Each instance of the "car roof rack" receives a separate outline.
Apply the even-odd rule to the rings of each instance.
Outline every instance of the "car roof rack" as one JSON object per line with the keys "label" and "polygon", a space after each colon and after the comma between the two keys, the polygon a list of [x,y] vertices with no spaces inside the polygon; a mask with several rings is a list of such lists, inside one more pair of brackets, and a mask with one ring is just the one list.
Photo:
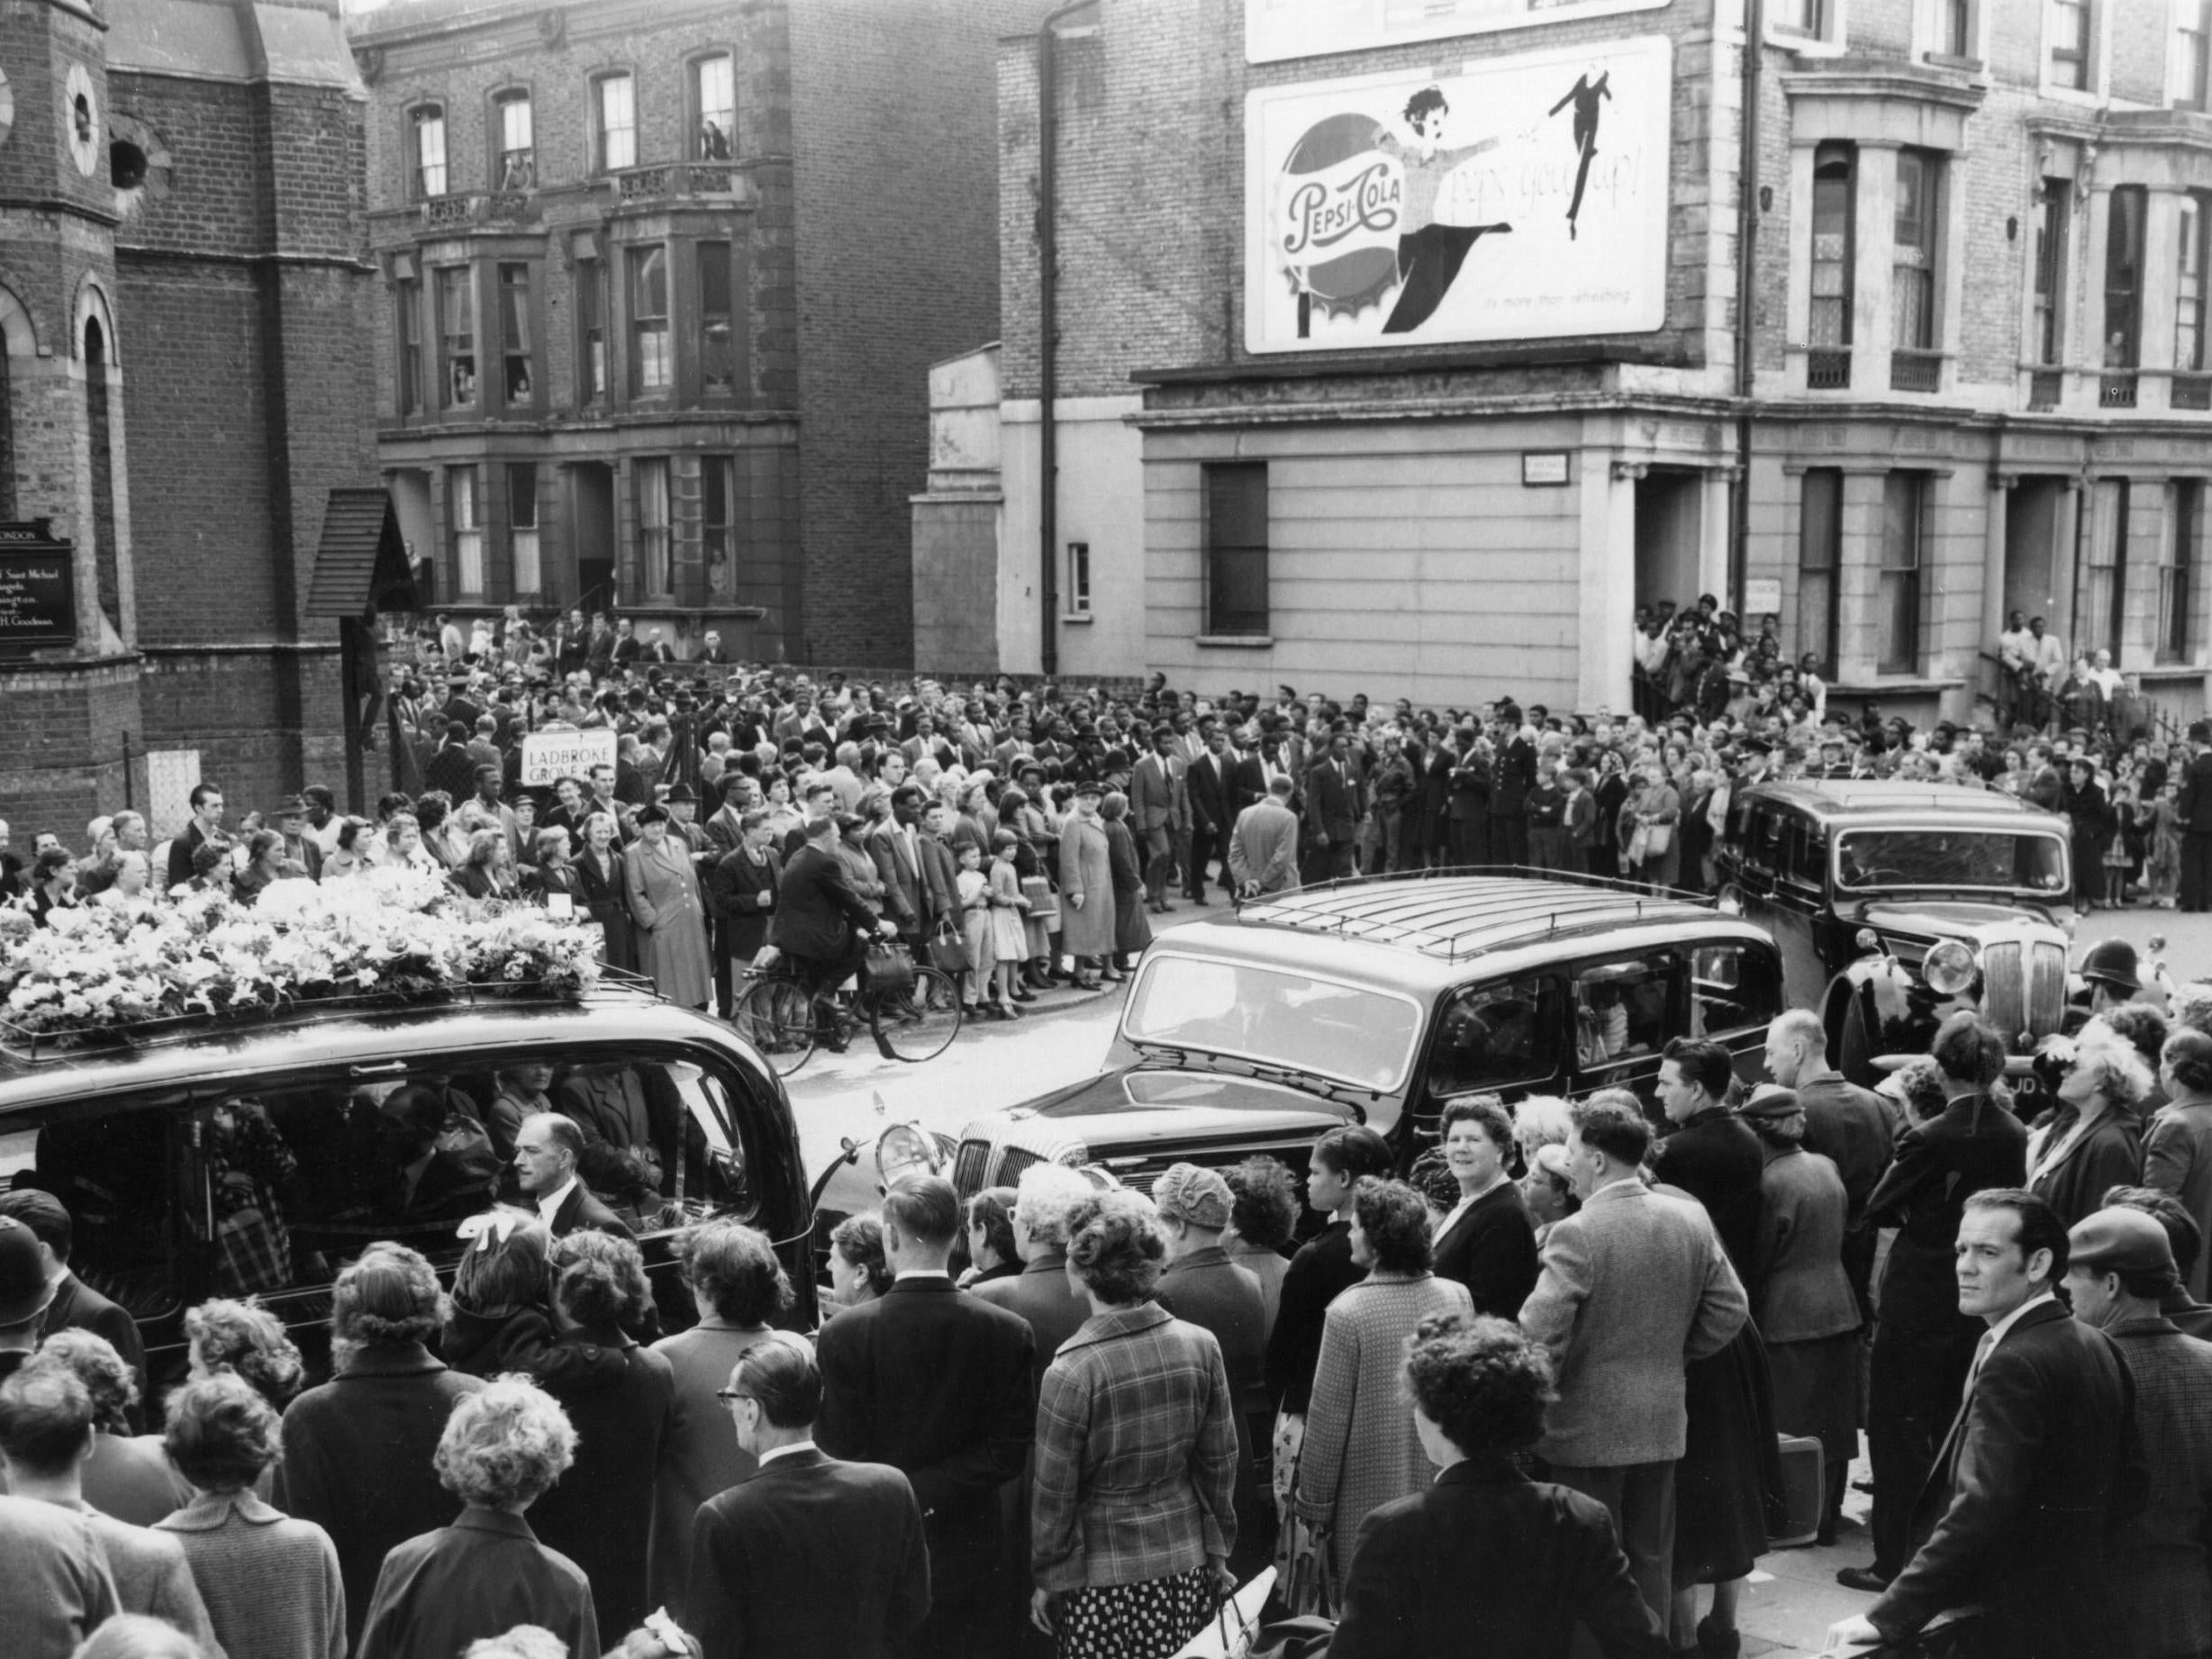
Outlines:
{"label": "car roof rack", "polygon": [[1405,948],[1447,962],[1555,938],[1648,920],[1683,920],[1713,911],[1714,898],[1668,888],[1658,892],[1613,878],[1511,866],[1444,868],[1388,876],[1346,877],[1246,905],[1237,914],[1237,924],[1269,925]]}

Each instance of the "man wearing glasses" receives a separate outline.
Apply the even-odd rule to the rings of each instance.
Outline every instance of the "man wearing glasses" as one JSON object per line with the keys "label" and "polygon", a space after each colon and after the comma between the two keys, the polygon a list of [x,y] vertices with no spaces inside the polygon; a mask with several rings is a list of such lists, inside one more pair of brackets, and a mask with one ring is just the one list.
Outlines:
{"label": "man wearing glasses", "polygon": [[686,1599],[687,1620],[705,1659],[771,1653],[782,1659],[836,1659],[904,1652],[929,1609],[929,1567],[920,1507],[905,1475],[886,1464],[839,1461],[818,1449],[811,1435],[824,1393],[820,1372],[805,1339],[782,1330],[742,1354],[719,1396],[729,1411],[739,1446],[759,1460],[756,1473],[699,1508]]}

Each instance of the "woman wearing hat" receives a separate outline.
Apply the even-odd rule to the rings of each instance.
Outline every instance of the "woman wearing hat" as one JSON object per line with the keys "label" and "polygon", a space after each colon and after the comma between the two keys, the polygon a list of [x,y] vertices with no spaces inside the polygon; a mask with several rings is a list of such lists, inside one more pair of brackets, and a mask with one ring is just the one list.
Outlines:
{"label": "woman wearing hat", "polygon": [[1765,1215],[1755,1257],[1754,1280],[1762,1289],[1753,1313],[1766,1341],[1776,1426],[1783,1434],[1817,1437],[1822,1445],[1827,1503],[1818,1527],[1821,1543],[1833,1543],[1850,1462],[1856,1453],[1861,1315],[1841,1258],[1849,1199],[1834,1161],[1803,1147],[1808,1115],[1792,1090],[1763,1084],[1740,1111],[1761,1142],[1764,1158],[1761,1184]]}
{"label": "woman wearing hat", "polygon": [[712,993],[712,969],[706,944],[704,911],[687,845],[670,839],[666,809],[650,803],[637,813],[639,839],[622,852],[623,885],[631,915],[637,923],[641,970],[652,976],[658,993],[681,1006],[704,1009]]}
{"label": "woman wearing hat", "polygon": [[1063,947],[1072,958],[1078,989],[1098,989],[1097,965],[1115,951],[1116,913],[1110,842],[1098,811],[1103,790],[1094,778],[1076,784],[1074,811],[1062,821],[1058,854],[1063,910]]}

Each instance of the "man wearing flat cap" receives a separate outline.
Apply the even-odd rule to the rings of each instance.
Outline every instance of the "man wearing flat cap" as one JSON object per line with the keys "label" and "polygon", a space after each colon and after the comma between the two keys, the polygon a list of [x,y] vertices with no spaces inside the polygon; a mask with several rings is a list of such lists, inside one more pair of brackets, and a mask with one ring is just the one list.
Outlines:
{"label": "man wearing flat cap", "polygon": [[2148,1455],[2145,1506],[2115,1535],[2107,1555],[2120,1620],[2112,1651],[2142,1659],[2190,1659],[2212,1651],[2212,1557],[2208,1557],[2205,1533],[2212,1516],[2212,1345],[2182,1334],[2159,1310],[2179,1278],[2166,1230],[2153,1217],[2131,1208],[2107,1208],[2087,1216],[2071,1230],[2065,1282],[2076,1321],[2101,1329],[2117,1346],[2134,1384],[2136,1441]]}

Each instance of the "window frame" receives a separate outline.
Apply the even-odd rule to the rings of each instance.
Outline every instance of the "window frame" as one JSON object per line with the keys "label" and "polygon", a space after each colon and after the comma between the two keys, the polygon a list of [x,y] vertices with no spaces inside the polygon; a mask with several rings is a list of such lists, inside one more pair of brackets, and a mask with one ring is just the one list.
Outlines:
{"label": "window frame", "polygon": [[[2212,312],[2212,191],[2190,190],[2179,195],[2175,242],[2179,258],[2176,279],[2174,372],[2185,374],[2201,373],[2212,365],[2212,354],[2207,354],[2206,336]],[[2188,350],[2184,349],[2185,332],[2191,337]]]}
{"label": "window frame", "polygon": [[611,400],[612,367],[609,341],[607,262],[602,250],[594,247],[586,257],[576,257],[572,263],[572,295],[576,329],[576,403],[579,409],[604,408]]}
{"label": "window frame", "polygon": [[[1826,141],[1814,147],[1813,207],[1809,218],[1809,306],[1806,345],[1809,389],[1844,389],[1851,385],[1854,338],[1857,183],[1862,156],[1858,144],[1848,141]],[[1821,251],[1822,226],[1820,200],[1824,184],[1832,186],[1841,182],[1843,206],[1840,250],[1836,258],[1824,259]],[[1824,296],[1820,291],[1823,269],[1836,270],[1841,293]],[[1823,353],[1832,358],[1841,376],[1817,376],[1815,359]],[[1823,304],[1833,308],[1835,339],[1823,339]],[[1824,170],[1841,166],[1842,178],[1823,177]]]}
{"label": "window frame", "polygon": [[[481,304],[477,289],[477,268],[473,262],[432,267],[437,279],[435,305],[440,399],[440,411],[473,412],[481,409],[483,397]],[[454,289],[467,297],[468,316],[467,331],[457,331],[451,327],[448,298],[450,278],[459,278]],[[456,366],[462,354],[468,358],[471,385],[466,400],[456,394]],[[456,351],[453,342],[463,339],[468,342],[466,353]]]}
{"label": "window frame", "polygon": [[2172,60],[2178,82],[2171,102],[2173,108],[2200,112],[2212,111],[2212,0],[2176,0]]}
{"label": "window frame", "polygon": [[2133,515],[2132,480],[2125,476],[2095,477],[2090,485],[2090,530],[2078,582],[2076,649],[2080,654],[2108,649],[2116,665],[2122,661],[2126,623],[2128,553]]}
{"label": "window frame", "polygon": [[[1272,611],[1271,577],[1272,504],[1268,461],[1201,462],[1201,540],[1204,584],[1204,634],[1225,638],[1264,638],[1269,635]],[[1220,535],[1219,492],[1237,480],[1249,486],[1256,480],[1258,539],[1222,539]],[[1234,567],[1224,562],[1240,560],[1258,565],[1259,607],[1230,608],[1224,588],[1243,586],[1252,582],[1249,571],[1239,573],[1232,583],[1223,579]],[[1247,525],[1251,519],[1251,502],[1243,503]]]}
{"label": "window frame", "polygon": [[[2044,37],[2042,69],[2044,86],[2057,90],[2089,95],[2095,94],[2100,20],[2096,0],[2044,0]],[[2080,49],[2061,48],[2055,21],[2062,14],[2080,17]],[[2060,72],[2062,64],[2074,66],[2065,75]]]}
{"label": "window frame", "polygon": [[[686,123],[684,147],[685,159],[712,163],[735,161],[739,151],[737,120],[739,113],[736,69],[738,57],[733,48],[713,47],[693,53],[684,62]],[[702,74],[706,66],[719,61],[727,64],[730,84],[728,112],[729,121],[720,154],[712,153],[704,128],[708,113]]]}
{"label": "window frame", "polygon": [[[602,177],[639,166],[637,76],[629,67],[612,66],[592,74],[588,85],[588,100],[591,175]],[[619,80],[628,87],[629,106],[627,125],[619,129],[609,125],[605,89]],[[613,159],[612,141],[617,131],[627,135],[627,157],[618,161]]]}
{"label": "window frame", "polygon": [[[464,602],[491,599],[490,578],[485,558],[482,479],[479,462],[449,464],[446,470],[446,516],[452,551],[456,596]],[[468,580],[473,564],[476,584],[472,588]]]}
{"label": "window frame", "polygon": [[[451,193],[450,149],[447,108],[442,100],[426,100],[408,106],[403,114],[411,203],[422,204]],[[426,159],[424,142],[426,129],[433,122],[436,128],[438,157],[434,163]],[[431,170],[435,168],[437,189],[431,188]]]}
{"label": "window frame", "polygon": [[648,600],[673,600],[675,582],[672,462],[668,457],[634,457],[631,462],[634,520],[638,532],[639,570],[640,589]]}
{"label": "window frame", "polygon": [[2038,367],[2055,367],[2062,366],[2066,349],[2065,330],[2068,256],[2072,226],[2072,181],[2058,177],[2044,178],[2042,211],[2036,218],[2034,267],[2031,273],[2031,342]]}
{"label": "window frame", "polygon": [[394,345],[394,387],[397,413],[402,420],[428,414],[422,332],[424,285],[418,270],[406,275],[395,276],[393,286],[395,321]]}
{"label": "window frame", "polygon": [[[737,494],[736,459],[732,455],[703,455],[700,464],[700,524],[702,582],[708,603],[734,601],[736,587],[736,529]],[[725,580],[718,586],[715,577],[718,553]]]}
{"label": "window frame", "polygon": [[[1943,218],[1945,159],[1942,152],[1904,146],[1898,150],[1897,205],[1893,217],[1890,267],[1892,293],[1892,348],[1925,351],[1940,349],[1943,339],[1941,313]],[[1907,172],[1917,169],[1918,199],[1909,229],[1919,240],[1920,262],[1908,266],[1899,257],[1907,245],[1902,233],[1908,228],[1905,204]],[[1901,278],[1907,271],[1914,273],[1923,295],[1916,326],[1908,326],[1905,307],[1899,302],[1905,289]]]}
{"label": "window frame", "polygon": [[[1796,652],[1800,657],[1809,650],[1817,652],[1826,671],[1834,673],[1840,638],[1840,595],[1842,563],[1844,473],[1838,467],[1808,467],[1800,478]],[[1826,592],[1825,622],[1820,640],[1807,641],[1807,585],[1816,577],[1822,578]],[[1823,533],[1815,538],[1815,496],[1816,480],[1822,490],[1833,493],[1819,527]],[[1827,563],[1816,564],[1810,557],[1818,546],[1826,551]]]}
{"label": "window frame", "polygon": [[[533,261],[501,259],[494,264],[494,291],[498,295],[501,363],[500,388],[503,406],[511,409],[535,409],[540,402],[542,379],[539,373],[537,290],[539,280]],[[519,397],[513,388],[513,371],[519,359],[525,377],[526,389]],[[511,297],[518,286],[521,296],[520,319],[512,313]],[[519,285],[510,284],[509,273],[520,271],[522,279]]]}
{"label": "window frame", "polygon": [[539,464],[534,460],[509,460],[502,463],[507,511],[511,576],[510,595],[518,599],[525,595],[542,594],[544,579],[539,495]]}
{"label": "window frame", "polygon": [[[1930,517],[1934,507],[1934,474],[1898,468],[1884,475],[1884,496],[1875,599],[1876,667],[1879,674],[1917,675],[1925,672],[1926,619],[1924,584]],[[1910,491],[1910,512],[1898,512],[1892,493],[1900,489]],[[1902,526],[1910,530],[1902,545],[1892,532]],[[1909,639],[1909,656],[1898,648],[1902,639]]]}
{"label": "window frame", "polygon": [[[2148,191],[2143,184],[2117,185],[2108,194],[2102,279],[2104,300],[2102,339],[2100,345],[2101,367],[2108,372],[2137,373],[2142,366],[2142,336],[2147,273],[2144,268]],[[2114,361],[2114,295],[2126,296],[2125,361]],[[2126,245],[2119,242],[2115,231],[2120,228],[2122,203],[2132,204],[2125,221],[2133,234]],[[2116,258],[2126,260],[2122,268],[2133,268],[2132,285],[2116,286]]]}
{"label": "window frame", "polygon": [[[530,191],[538,186],[534,100],[530,86],[511,86],[494,90],[488,100],[487,138],[489,150],[487,176],[495,190],[505,193]],[[508,110],[519,106],[523,112],[530,141],[518,149],[509,146],[506,126]],[[512,165],[520,157],[520,177],[516,177]]]}
{"label": "window frame", "polygon": [[1092,611],[1091,548],[1089,541],[1071,541],[1067,543],[1067,565],[1065,610],[1067,614],[1089,616]]}
{"label": "window frame", "polygon": [[[703,237],[692,242],[697,309],[696,357],[700,396],[703,399],[734,399],[738,394],[736,340],[736,263],[733,240],[721,237]],[[714,252],[721,256],[721,310],[710,309],[709,261]],[[724,373],[718,382],[709,367],[716,359],[719,319],[719,358]]]}
{"label": "window frame", "polygon": [[[666,398],[675,390],[675,366],[673,361],[671,269],[668,243],[662,241],[626,244],[622,249],[624,317],[628,361],[627,389],[631,400]],[[641,306],[642,274],[658,260],[659,310],[648,313]],[[648,380],[648,369],[658,376]],[[648,353],[648,339],[655,343]]]}
{"label": "window frame", "polygon": [[[1441,1001],[1431,1023],[1431,1034],[1419,1069],[1421,1096],[1429,1103],[1421,1115],[1433,1117],[1453,1101],[1493,1093],[1525,1092],[1529,1086],[1549,1084],[1565,1070],[1563,1017],[1569,1002],[1567,977],[1560,968],[1548,966],[1502,978],[1491,978],[1454,987]],[[1446,1079],[1441,1074],[1453,1014],[1477,1001],[1526,1001],[1534,1010],[1530,1023],[1532,1051],[1525,1065],[1507,1075],[1469,1079],[1460,1073]]]}
{"label": "window frame", "polygon": [[2205,487],[2201,478],[2177,478],[2170,481],[2160,575],[2159,611],[2154,657],[2161,666],[2194,663],[2198,650],[2195,577],[2201,558]]}

